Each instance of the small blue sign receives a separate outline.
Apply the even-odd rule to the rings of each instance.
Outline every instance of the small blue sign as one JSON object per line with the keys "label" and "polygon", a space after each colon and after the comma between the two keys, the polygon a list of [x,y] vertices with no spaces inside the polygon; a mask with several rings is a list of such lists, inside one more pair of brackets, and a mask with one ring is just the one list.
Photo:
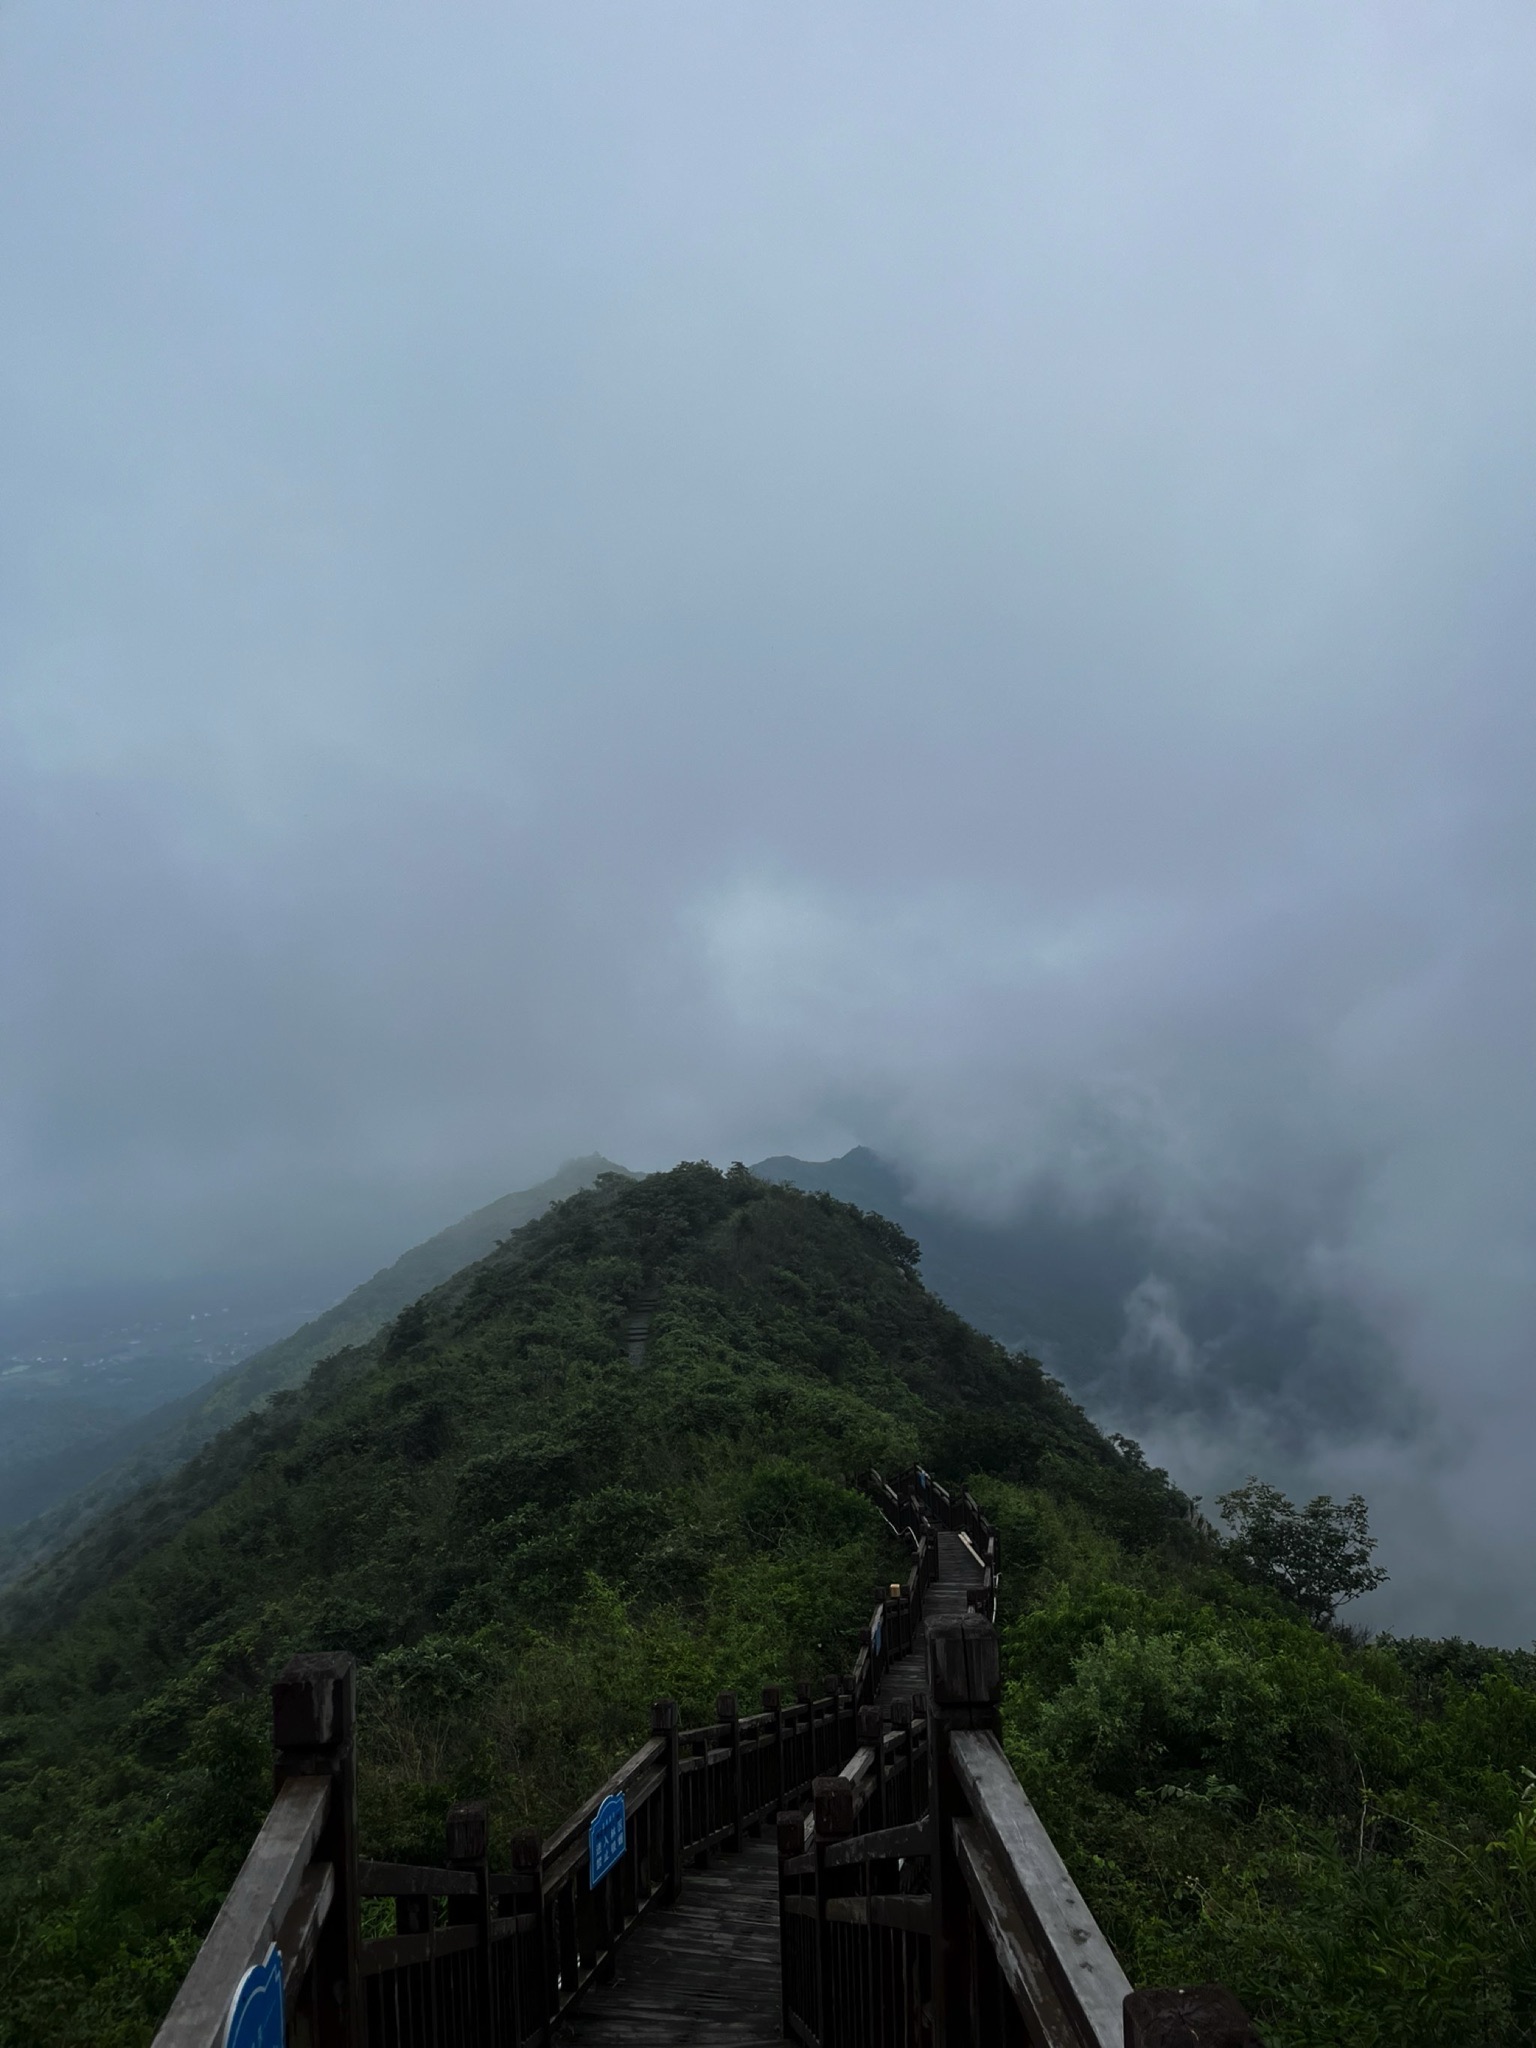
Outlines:
{"label": "small blue sign", "polygon": [[626,1840],[626,1812],[624,1796],[621,1791],[604,1799],[589,1827],[589,1885],[595,1887],[619,1861],[625,1852]]}
{"label": "small blue sign", "polygon": [[883,1631],[883,1617],[876,1621],[872,1634],[872,1650],[876,1656],[880,1654]]}
{"label": "small blue sign", "polygon": [[231,2002],[224,2032],[224,2048],[285,2048],[283,1971],[281,1956],[273,1944],[262,1963],[247,1969],[237,1986]]}

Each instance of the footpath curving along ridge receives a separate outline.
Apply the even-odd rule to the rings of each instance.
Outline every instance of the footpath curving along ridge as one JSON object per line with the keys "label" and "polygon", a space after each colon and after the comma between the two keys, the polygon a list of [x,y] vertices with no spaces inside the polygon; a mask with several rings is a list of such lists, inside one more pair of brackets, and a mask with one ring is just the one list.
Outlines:
{"label": "footpath curving along ridge", "polygon": [[[873,1472],[860,1482],[914,1555],[909,1577],[876,1603],[852,1672],[785,1694],[767,1686],[755,1714],[722,1693],[712,1723],[683,1730],[673,1701],[654,1704],[650,1738],[550,1836],[518,1835],[508,1871],[491,1870],[486,1805],[471,1802],[448,1813],[444,1865],[423,1867],[360,1860],[356,1832],[354,1660],[346,1654],[295,1657],[272,1687],[277,1794],[271,1811],[158,2033],[154,2048],[224,2048],[236,1989],[276,1949],[282,1963],[285,2039],[301,2048],[525,2048],[559,2034],[582,2048],[754,2048],[783,2038],[830,2048],[1259,2048],[1247,2016],[1222,1987],[1133,1991],[1011,1769],[998,1739],[1001,1666],[995,1625],[1000,1562],[997,1536],[973,1498],[916,1468],[891,1482]],[[605,1800],[623,1798],[623,1853],[593,1880],[588,1834]],[[393,1899],[395,1933],[364,1940],[362,1901]]]}

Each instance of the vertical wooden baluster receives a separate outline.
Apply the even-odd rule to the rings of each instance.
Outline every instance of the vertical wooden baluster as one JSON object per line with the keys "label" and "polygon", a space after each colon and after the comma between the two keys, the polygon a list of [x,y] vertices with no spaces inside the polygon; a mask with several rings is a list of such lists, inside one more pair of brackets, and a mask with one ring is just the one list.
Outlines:
{"label": "vertical wooden baluster", "polygon": [[724,1725],[729,1752],[727,1790],[731,1831],[729,1849],[738,1854],[743,1847],[744,1829],[744,1816],[741,1729],[738,1697],[735,1692],[723,1692],[717,1696],[715,1710],[717,1722]]}
{"label": "vertical wooden baluster", "polygon": [[799,1926],[793,1926],[785,1902],[791,1891],[799,1889],[799,1880],[788,1875],[785,1868],[786,1862],[804,1851],[803,1819],[798,1811],[780,1811],[777,1816],[778,1883],[781,1991],[781,2031],[785,2039],[793,2038],[792,2009],[803,2019],[803,2012],[798,2012],[794,1998],[798,1960],[803,1944],[797,1939]]}
{"label": "vertical wooden baluster", "polygon": [[663,1875],[661,1905],[672,1905],[678,1897],[681,1881],[681,1827],[678,1708],[675,1700],[663,1699],[652,1703],[650,1722],[651,1734],[666,1742],[665,1768],[666,1777],[663,1789],[662,1844]]}
{"label": "vertical wooden baluster", "polygon": [[488,1808],[484,1801],[464,1803],[450,1810],[446,1826],[446,1861],[449,1868],[470,1872],[476,1880],[475,1894],[452,1894],[448,1901],[448,1924],[475,1926],[478,1941],[470,1956],[469,2037],[482,2048],[493,2048],[494,2018],[490,1921]]}
{"label": "vertical wooden baluster", "polygon": [[772,1716],[772,1784],[759,1784],[759,1792],[762,1802],[776,1812],[787,1805],[785,1738],[785,1724],[782,1689],[776,1685],[762,1688],[761,1696],[762,1711]]}
{"label": "vertical wooden baluster", "polygon": [[527,1957],[526,1988],[519,1972],[519,1987],[515,2005],[520,2031],[513,2048],[523,2048],[524,2038],[536,2048],[543,2048],[547,2041],[551,2009],[551,1979],[548,1919],[542,1879],[542,1842],[538,1834],[526,1830],[514,1836],[512,1847],[513,1872],[531,1880],[531,1889],[518,1894],[517,1911],[531,1914],[534,1923],[524,1949],[522,1936],[516,1940],[520,1958]]}

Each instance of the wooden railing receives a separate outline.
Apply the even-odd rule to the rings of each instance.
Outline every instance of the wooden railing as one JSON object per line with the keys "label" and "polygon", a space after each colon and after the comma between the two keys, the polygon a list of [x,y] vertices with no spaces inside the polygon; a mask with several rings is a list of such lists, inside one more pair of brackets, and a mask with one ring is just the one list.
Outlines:
{"label": "wooden railing", "polygon": [[957,1534],[981,1575],[978,1585],[970,1589],[970,1604],[992,1621],[996,1619],[1001,1560],[998,1535],[967,1488],[952,1493],[918,1465],[887,1481],[877,1470],[866,1475],[862,1486],[876,1502],[893,1533],[909,1541],[921,1562],[926,1554],[927,1568],[922,1582],[925,1590],[937,1561],[932,1538],[940,1528]]}
{"label": "wooden railing", "polygon": [[262,1972],[275,1948],[282,1969],[273,1994],[282,2000],[289,2037],[322,2048],[363,2048],[359,1871],[356,1830],[355,1674],[350,1656],[300,1656],[289,1662],[272,1689],[276,1792],[270,1811],[156,2038],[166,2048],[217,2048],[223,2043],[236,1990],[251,1971]]}
{"label": "wooden railing", "polygon": [[861,1710],[861,1746],[839,1775],[815,1780],[812,1815],[789,1812],[780,1815],[780,1940],[783,2032],[808,2043],[839,2040],[900,2043],[921,2038],[898,2017],[911,2015],[916,2027],[929,2003],[927,1965],[930,1899],[900,1881],[904,1866],[910,1881],[922,1868],[931,1841],[927,1715],[899,1702],[889,1727],[876,1707]]}
{"label": "wooden railing", "polygon": [[[473,1802],[450,1811],[442,1867],[359,1861],[356,1854],[354,1664],[347,1656],[297,1657],[273,1687],[278,1788],[273,1807],[156,2039],[156,2048],[220,2048],[235,1991],[277,1946],[290,2040],[324,2048],[519,2048],[545,2039],[590,1983],[611,1975],[616,1947],[645,1913],[676,1898],[686,1868],[741,1843],[794,1803],[809,1803],[813,1781],[838,1769],[859,1745],[857,1693],[911,1637],[905,1592],[881,1601],[858,1674],[800,1686],[794,1700],[766,1687],[758,1713],[741,1715],[736,1694],[719,1695],[714,1722],[680,1729],[675,1702],[655,1703],[650,1738],[551,1835],[514,1838],[509,1871],[490,1868],[487,1807]],[[624,1851],[608,1874],[590,1883],[588,1830],[607,1797],[624,1800]],[[361,1901],[393,1900],[394,1933],[362,1939]],[[909,1714],[893,1749],[890,1782],[910,1773],[914,1744]]]}
{"label": "wooden railing", "polygon": [[809,2048],[1120,2048],[1260,2048],[1239,2003],[1222,1986],[1134,1991],[1006,1758],[1000,1737],[1001,1657],[995,1624],[1000,1557],[996,1533],[969,1492],[951,1493],[918,1468],[890,1482],[872,1473],[866,1483],[891,1525],[913,1543],[924,1588],[930,1582],[936,1529],[959,1534],[979,1573],[963,1617],[928,1622],[924,1802],[899,1806],[874,1797],[892,1738],[876,1713],[860,1726],[861,1748],[838,1776],[816,1780],[812,1819],[781,1815],[779,1838],[784,2033]]}

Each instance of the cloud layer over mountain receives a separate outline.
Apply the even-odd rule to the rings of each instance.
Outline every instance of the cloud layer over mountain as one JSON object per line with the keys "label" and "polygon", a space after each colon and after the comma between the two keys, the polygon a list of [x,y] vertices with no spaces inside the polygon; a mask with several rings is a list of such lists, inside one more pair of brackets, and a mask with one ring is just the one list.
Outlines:
{"label": "cloud layer over mountain", "polygon": [[[593,1146],[634,1165],[870,1144],[907,1164],[934,1198],[994,1217],[1032,1189],[1078,1215],[1150,1215],[1170,1243],[1232,1248],[1382,1347],[1370,1430],[1318,1380],[1310,1473],[1376,1494],[1423,1624],[1530,1635],[1533,1270],[1533,543],[1536,539],[1536,22],[1521,6],[1357,5],[866,6],[278,4],[253,12],[23,1],[0,22],[0,579],[0,871],[5,877],[0,1285],[300,1259],[318,1242],[366,1262]],[[1176,1380],[1184,1332],[1173,1280],[1149,1268],[1118,1303],[1127,1345]],[[1171,1409],[1164,1454],[1219,1477],[1240,1451]]]}

